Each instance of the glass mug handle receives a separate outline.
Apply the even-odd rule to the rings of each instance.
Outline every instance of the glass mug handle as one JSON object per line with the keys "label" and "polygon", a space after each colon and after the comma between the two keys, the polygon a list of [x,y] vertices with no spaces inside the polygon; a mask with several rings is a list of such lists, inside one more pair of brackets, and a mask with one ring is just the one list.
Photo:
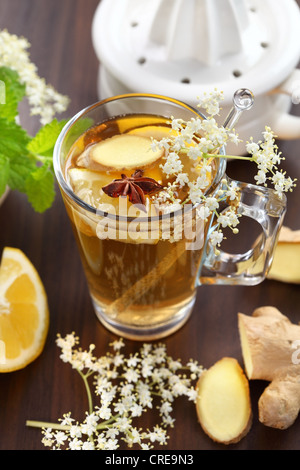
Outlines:
{"label": "glass mug handle", "polygon": [[[245,254],[230,254],[220,250],[218,255],[215,254],[215,248],[210,242],[208,235],[204,253],[204,260],[202,264],[198,281],[198,285],[209,284],[243,285],[252,286],[258,284],[264,280],[273,260],[273,253],[286,210],[286,196],[279,197],[274,190],[232,180],[226,176],[228,182],[237,186],[240,190],[240,201],[238,207],[238,214],[251,218],[258,222],[262,229],[262,233],[256,240],[253,246]],[[215,229],[212,224],[209,234]]]}

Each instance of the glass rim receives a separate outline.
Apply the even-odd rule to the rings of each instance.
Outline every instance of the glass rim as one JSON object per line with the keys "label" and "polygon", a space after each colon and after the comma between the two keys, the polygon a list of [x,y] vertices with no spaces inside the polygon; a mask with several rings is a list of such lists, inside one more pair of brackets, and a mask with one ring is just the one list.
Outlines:
{"label": "glass rim", "polygon": [[[87,106],[70,118],[64,126],[59,135],[54,146],[53,161],[54,172],[58,183],[63,192],[69,196],[74,203],[94,215],[115,220],[128,222],[133,221],[147,222],[149,220],[154,221],[172,217],[172,218],[181,213],[182,209],[175,210],[171,212],[157,215],[148,215],[135,217],[131,217],[110,213],[90,205],[78,197],[64,178],[60,160],[61,150],[64,140],[68,133],[79,120],[95,109],[111,102],[118,101],[125,99],[135,98],[159,100],[175,104],[188,110],[204,119],[207,119],[205,115],[192,106],[182,101],[162,95],[143,93],[127,93],[129,94],[116,95],[96,102],[91,105]],[[226,169],[226,158],[218,158],[218,167],[213,181],[204,195],[212,194],[217,186],[218,187],[222,179],[225,175]],[[203,204],[200,202],[196,204],[188,204],[191,210],[195,209]],[[219,154],[225,155],[225,145],[220,148]],[[100,123],[95,123],[92,127],[96,125]]]}

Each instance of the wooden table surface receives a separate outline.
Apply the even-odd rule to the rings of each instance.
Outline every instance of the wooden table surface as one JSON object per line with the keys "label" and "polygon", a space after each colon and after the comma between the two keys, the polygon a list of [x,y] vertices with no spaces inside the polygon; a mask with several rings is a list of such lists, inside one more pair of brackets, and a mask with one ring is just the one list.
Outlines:
{"label": "wooden table surface", "polygon": [[[59,359],[59,351],[55,344],[57,333],[64,335],[74,331],[80,336],[82,346],[87,348],[90,343],[95,343],[99,357],[107,351],[109,343],[116,338],[98,322],[93,311],[75,242],[60,195],[58,190],[54,206],[43,214],[37,214],[31,208],[22,194],[11,192],[0,209],[0,252],[6,246],[17,247],[24,251],[36,267],[45,285],[50,309],[50,328],[46,344],[41,356],[23,370],[0,375],[0,450],[43,450],[40,430],[25,427],[26,420],[56,421],[66,412],[71,411],[78,419],[86,409],[86,397],[84,387],[78,375]],[[98,100],[97,91],[98,62],[92,46],[90,30],[92,19],[99,0],[0,0],[0,27],[27,38],[31,44],[31,60],[37,64],[40,74],[60,92],[69,96],[72,101],[65,117],[69,117],[84,107]],[[169,354],[184,361],[193,358],[199,361],[205,368],[224,356],[236,357],[243,365],[237,325],[237,312],[251,314],[255,308],[265,305],[274,305],[294,322],[300,321],[300,286],[266,280],[260,286],[244,287],[204,286],[199,288],[196,305],[189,321],[179,332],[164,340]],[[180,399],[175,405],[173,416],[176,420],[175,428],[170,429],[167,450],[259,450],[295,450],[300,448],[300,418],[286,432],[268,428],[259,423],[257,409],[258,398],[267,384],[263,382],[253,381],[250,385],[254,418],[252,427],[248,435],[238,444],[228,447],[216,444],[204,434],[197,421],[194,404]],[[289,175],[300,178],[300,140],[278,142],[287,159],[285,165]],[[298,189],[288,196],[288,210],[284,224],[295,229],[300,227],[300,201]],[[228,174],[234,178],[246,181],[249,177],[247,166],[236,162],[229,162]],[[126,341],[126,352],[134,352],[140,347],[139,343]],[[26,126],[30,132],[35,132],[37,124],[29,118]],[[300,115],[300,106],[294,106],[293,113]]]}

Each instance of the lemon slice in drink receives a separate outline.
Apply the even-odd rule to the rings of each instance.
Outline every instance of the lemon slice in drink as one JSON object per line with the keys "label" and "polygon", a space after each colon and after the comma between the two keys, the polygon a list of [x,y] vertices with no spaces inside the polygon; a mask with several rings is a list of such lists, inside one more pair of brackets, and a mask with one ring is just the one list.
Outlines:
{"label": "lemon slice in drink", "polygon": [[172,136],[173,137],[179,135],[178,132],[177,132],[169,127],[165,126],[153,125],[149,125],[147,126],[143,126],[132,129],[127,132],[127,134],[132,135],[134,135],[142,137],[152,138],[158,141],[164,138],[168,138]]}
{"label": "lemon slice in drink", "polygon": [[[131,203],[127,201],[127,198],[113,198],[105,194],[102,188],[110,183],[115,179],[119,179],[121,177],[119,172],[102,173],[82,168],[71,168],[68,172],[69,180],[74,193],[85,202],[95,208],[108,213],[119,215],[128,215],[127,211],[130,207]],[[146,212],[150,212],[150,200],[146,195]],[[127,171],[126,174],[130,175],[132,173]],[[153,172],[149,175],[152,177]]]}
{"label": "lemon slice in drink", "polygon": [[111,182],[116,178],[121,178],[119,173],[115,175],[113,173],[107,174],[83,168],[71,168],[68,172],[69,182],[75,194],[83,201],[93,207],[109,212],[109,205],[117,206],[116,202],[102,191],[102,188]]}
{"label": "lemon slice in drink", "polygon": [[[127,197],[122,197],[112,198],[103,192],[102,187],[113,181],[113,179],[120,178],[120,174],[115,172],[107,174],[81,168],[71,168],[68,173],[70,185],[77,196],[85,202],[99,210],[114,215],[119,215],[131,218],[145,217],[157,215],[157,209],[146,194],[145,210],[141,210],[138,205],[131,204]],[[120,221],[114,225],[114,218],[109,219],[99,214],[89,213],[79,208],[77,210],[70,207],[69,214],[80,237],[80,233],[88,236],[101,238],[101,231],[103,227],[109,227],[116,230],[116,232],[109,232],[112,234],[108,238],[120,239],[124,242],[140,243],[157,243],[158,239],[156,236],[156,227],[155,228],[155,237],[152,233],[149,240],[147,233],[135,233],[134,237],[129,234],[126,221]],[[130,222],[130,229],[135,230],[134,220]]]}
{"label": "lemon slice in drink", "polygon": [[30,261],[22,251],[15,248],[5,247],[3,251],[0,267],[0,372],[9,372],[24,368],[26,366],[39,356],[44,347],[48,331],[49,323],[49,314],[47,298],[44,287],[38,273]]}

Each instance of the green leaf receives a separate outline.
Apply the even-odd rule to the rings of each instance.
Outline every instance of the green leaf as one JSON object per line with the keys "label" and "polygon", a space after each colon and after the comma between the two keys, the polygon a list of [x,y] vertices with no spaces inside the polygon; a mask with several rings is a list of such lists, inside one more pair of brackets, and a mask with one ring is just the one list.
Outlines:
{"label": "green leaf", "polygon": [[55,197],[54,180],[54,176],[47,165],[37,168],[32,172],[29,175],[26,180],[25,187],[26,192],[28,199],[32,206],[36,211],[41,213],[50,208],[53,202]]}
{"label": "green leaf", "polygon": [[37,166],[37,160],[28,149],[31,139],[23,128],[13,121],[0,117],[0,154],[1,158],[0,165],[0,174],[3,166],[3,181],[1,175],[0,184],[1,189],[5,183],[13,190],[17,190],[23,193],[27,194],[29,202],[37,212],[42,212],[49,208],[52,204],[55,196],[54,183],[54,176],[48,163],[41,166]]}
{"label": "green leaf", "polygon": [[0,154],[9,161],[9,169],[8,184],[11,189],[16,189],[24,193],[25,185],[25,181],[28,175],[35,167],[34,162],[30,159],[27,147],[30,138],[25,130],[24,130],[16,123],[1,117],[0,120]]}
{"label": "green leaf", "polygon": [[29,151],[36,155],[52,157],[55,144],[58,137],[60,133],[67,121],[65,120],[59,121],[55,119],[50,123],[41,128],[33,139],[29,142],[28,147]]}
{"label": "green leaf", "polygon": [[13,190],[17,190],[21,192],[26,192],[26,187],[25,183],[30,174],[34,171],[36,167],[35,163],[26,156],[16,154],[13,159],[10,160],[10,169],[9,173],[8,182],[9,187]]}
{"label": "green leaf", "polygon": [[[17,72],[7,67],[0,67],[0,92],[5,90],[5,104],[1,100],[4,96],[0,96],[0,195],[3,193],[7,185],[13,190],[17,190],[27,194],[29,201],[35,210],[39,212],[43,212],[51,206],[55,197],[54,180],[54,176],[51,170],[52,166],[52,156],[55,143],[63,127],[67,121],[65,120],[59,122],[56,118],[49,124],[40,129],[34,138],[31,138],[26,131],[15,121],[18,114],[18,106],[26,94],[26,88],[21,82]],[[44,166],[38,166],[41,160]]]}
{"label": "green leaf", "polygon": [[0,153],[8,157],[9,159],[13,159],[17,155],[28,155],[29,153],[27,148],[30,138],[26,131],[19,125],[13,121],[9,121],[8,119],[0,117]]}
{"label": "green leaf", "polygon": [[4,117],[11,121],[15,120],[15,119],[18,114],[18,105],[25,95],[25,85],[21,84],[18,73],[10,68],[4,67],[0,67],[0,75],[1,89],[4,93],[4,100],[1,100],[0,109],[0,113],[1,117]]}
{"label": "green leaf", "polygon": [[25,85],[21,83],[18,73],[10,68],[1,65],[0,70],[0,80],[4,81],[6,85],[10,84],[11,88],[14,90],[14,94],[18,102],[21,102],[25,95]]}
{"label": "green leaf", "polygon": [[8,158],[3,155],[0,154],[0,197],[1,197],[5,190],[8,183],[9,173],[9,162]]}

